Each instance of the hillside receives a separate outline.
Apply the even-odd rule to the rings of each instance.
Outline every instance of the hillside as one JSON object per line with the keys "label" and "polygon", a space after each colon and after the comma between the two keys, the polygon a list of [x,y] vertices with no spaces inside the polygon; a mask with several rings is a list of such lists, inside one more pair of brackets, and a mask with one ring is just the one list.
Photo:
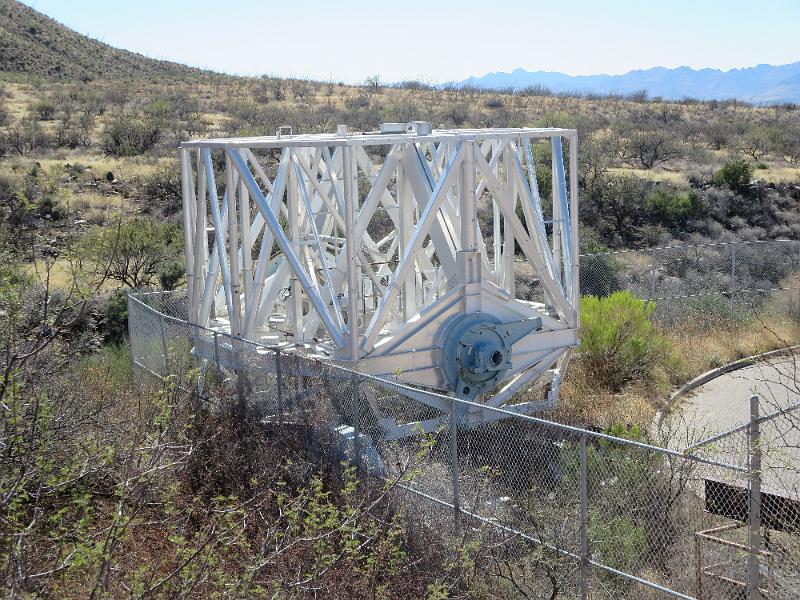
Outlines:
{"label": "hillside", "polygon": [[530,72],[523,69],[516,69],[512,72],[493,72],[480,77],[471,77],[456,84],[476,86],[480,88],[509,88],[520,89],[532,86],[542,86],[556,93],[583,92],[606,94],[612,93],[629,94],[645,89],[650,96],[677,100],[688,97],[703,100],[737,99],[754,103],[800,102],[800,61],[791,64],[776,66],[763,64],[753,67],[723,71],[716,69],[705,69],[695,70],[688,67],[669,69],[662,67],[631,71],[622,75],[591,75],[571,76],[563,73],[542,71]]}
{"label": "hillside", "polygon": [[15,0],[0,0],[0,72],[31,75],[60,80],[130,79],[177,78],[195,78],[209,73],[202,70],[171,62],[152,59],[139,54],[115,48],[82,35]]}

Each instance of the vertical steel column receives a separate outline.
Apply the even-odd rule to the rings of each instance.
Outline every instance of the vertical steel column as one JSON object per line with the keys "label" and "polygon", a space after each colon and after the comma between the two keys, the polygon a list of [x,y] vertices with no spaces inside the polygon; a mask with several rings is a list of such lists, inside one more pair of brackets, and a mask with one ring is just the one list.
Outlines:
{"label": "vertical steel column", "polygon": [[464,156],[460,166],[459,193],[459,209],[461,248],[457,253],[457,261],[460,271],[458,275],[466,287],[466,297],[463,309],[467,312],[479,311],[481,307],[481,295],[471,288],[481,284],[481,257],[478,248],[478,236],[477,203],[475,183],[475,152],[479,151],[474,142],[464,142]]}
{"label": "vertical steel column", "polygon": [[562,245],[562,229],[564,216],[561,210],[561,187],[558,176],[559,170],[557,162],[563,159],[558,154],[561,150],[561,143],[557,142],[555,137],[550,137],[551,155],[551,170],[552,174],[551,178],[552,196],[552,245],[554,260],[554,264],[558,274],[558,279],[563,282],[563,268]]}
{"label": "vertical steel column", "polygon": [[[495,284],[499,287],[503,287],[502,254],[502,241],[501,212],[498,199],[494,199],[492,204],[493,208],[493,235],[493,263],[495,278]],[[499,152],[500,144],[496,139],[492,144],[492,160],[495,156]],[[498,177],[499,166],[495,168],[495,176]],[[500,161],[495,161],[498,166]]]}
{"label": "vertical steel column", "polygon": [[460,204],[459,208],[461,247],[461,251],[477,251],[477,211],[475,189],[475,158],[474,154],[476,150],[474,142],[470,141],[464,143],[464,156],[460,168],[459,194]]}
{"label": "vertical steel column", "polygon": [[[251,296],[251,290],[253,282],[252,277],[252,247],[253,241],[251,237],[250,202],[249,193],[244,183],[243,178],[239,177],[238,191],[239,199],[239,209],[241,236],[242,272],[244,287],[245,311],[251,311],[253,307],[248,306],[247,303]],[[242,148],[238,151],[246,165],[246,149]]]}
{"label": "vertical steel column", "polygon": [[196,324],[204,327],[206,323],[199,323],[200,307],[208,264],[207,215],[207,200],[205,171],[205,165],[198,149],[196,156],[197,164],[197,172],[194,245],[194,277],[195,275],[193,310],[190,316]]}
{"label": "vertical steel column", "polygon": [[345,215],[348,300],[348,325],[349,329],[348,348],[353,370],[352,379],[352,426],[354,430],[353,450],[356,467],[360,466],[359,382],[356,370],[359,357],[358,294],[357,278],[359,266],[357,259],[355,246],[357,242],[355,234],[355,196],[357,192],[353,185],[353,175],[354,167],[352,149],[350,145],[342,147],[343,171],[342,177],[344,186]]}
{"label": "vertical steel column", "polygon": [[[236,336],[241,334],[240,322],[241,314],[241,277],[238,258],[239,244],[236,195],[236,181],[233,167],[229,153],[225,152],[226,185],[228,204],[228,250],[231,292],[231,301],[233,314],[229,315],[231,335]],[[220,252],[225,251],[221,247]]]}
{"label": "vertical steel column", "polygon": [[579,528],[580,542],[580,579],[579,583],[581,600],[586,600],[588,597],[590,568],[589,561],[588,534],[588,483],[587,460],[587,434],[583,433],[580,438],[579,451],[579,458],[580,502]]}
{"label": "vertical steel column", "polygon": [[[502,287],[513,295],[515,290],[514,273],[514,258],[515,240],[512,225],[510,219],[504,219],[503,246],[503,274]],[[512,212],[516,212],[517,205],[516,180],[512,174],[514,169],[512,153],[517,151],[512,143],[507,141],[503,150],[503,161],[505,180],[504,192],[507,197],[507,204],[511,207]]]}
{"label": "vertical steel column", "polygon": [[750,399],[750,425],[748,429],[748,440],[750,457],[749,466],[748,521],[748,563],[747,600],[760,600],[760,568],[759,555],[761,543],[761,457],[759,418],[759,395],[752,395]]}
{"label": "vertical steel column", "polygon": [[345,229],[347,268],[348,302],[348,324],[350,336],[348,342],[350,358],[353,362],[357,362],[359,357],[358,298],[357,278],[359,265],[357,260],[355,244],[359,241],[355,240],[355,216],[354,199],[355,191],[352,185],[353,159],[351,146],[346,146],[342,148],[343,154],[343,174],[345,209]]}
{"label": "vertical steel column", "polygon": [[[404,160],[401,160],[398,167],[397,185],[398,215],[398,255],[402,256],[408,244],[414,229],[413,219],[414,211],[414,199],[410,185],[403,166]],[[403,317],[407,321],[416,313],[416,274],[407,278],[402,284],[401,308]],[[407,150],[403,148],[404,155]]]}
{"label": "vertical steel column", "polygon": [[[292,251],[296,257],[300,258],[299,231],[299,195],[297,175],[295,168],[288,168],[287,198],[288,220],[288,236]],[[303,338],[302,315],[302,287],[296,275],[292,275],[290,281],[290,294],[288,310],[292,332],[295,342],[300,342]],[[290,165],[293,158],[294,149],[290,149]]]}
{"label": "vertical steel column", "polygon": [[576,313],[576,318],[575,327],[579,325],[580,284],[579,267],[579,241],[578,243],[579,229],[578,214],[579,210],[578,187],[578,142],[577,133],[569,137],[569,194],[570,222],[572,246],[572,260],[573,298],[570,299],[574,306]]}
{"label": "vertical steel column", "polygon": [[196,322],[197,311],[195,293],[195,263],[194,256],[195,252],[194,243],[194,215],[196,210],[194,194],[192,188],[192,173],[190,153],[188,149],[181,148],[180,153],[181,182],[182,188],[183,220],[187,285],[188,315],[190,322]]}

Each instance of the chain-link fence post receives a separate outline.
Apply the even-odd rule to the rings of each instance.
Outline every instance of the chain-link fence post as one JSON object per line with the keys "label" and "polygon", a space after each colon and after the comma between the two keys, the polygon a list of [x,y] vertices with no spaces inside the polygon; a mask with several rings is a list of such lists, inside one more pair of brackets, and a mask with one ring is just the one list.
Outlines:
{"label": "chain-link fence post", "polygon": [[352,372],[352,426],[354,431],[353,444],[354,463],[357,469],[361,469],[360,440],[359,411],[359,395],[360,389],[357,372]]}
{"label": "chain-link fence post", "polygon": [[655,249],[652,249],[650,255],[651,260],[650,285],[650,296],[649,300],[653,300],[656,295],[656,258]]}
{"label": "chain-link fence post", "polygon": [[747,594],[748,600],[760,600],[760,574],[759,553],[761,545],[761,456],[759,422],[759,395],[751,395],[750,400],[750,424],[748,428],[748,447],[750,456],[749,469],[748,522],[748,556],[747,563],[748,567]]}
{"label": "chain-link fence post", "polygon": [[702,553],[701,540],[700,536],[696,532],[694,539],[695,576],[695,596],[698,600],[702,600],[703,596],[702,589],[702,559],[703,561]]}
{"label": "chain-link fence post", "polygon": [[736,244],[732,243],[730,246],[731,250],[731,282],[729,287],[730,293],[730,307],[732,311],[734,304],[734,292],[736,288],[735,284],[736,270]]}
{"label": "chain-link fence post", "polygon": [[164,316],[159,314],[159,321],[161,337],[162,345],[163,356],[163,360],[162,377],[169,375],[168,370],[168,349],[164,325]]}
{"label": "chain-link fence post", "polygon": [[456,401],[453,399],[450,403],[450,427],[451,459],[452,497],[453,503],[455,524],[457,528],[460,527],[460,496],[459,473],[458,440],[458,430]]}
{"label": "chain-link fence post", "polygon": [[244,419],[247,413],[247,402],[248,396],[247,389],[248,385],[247,378],[247,372],[242,357],[241,338],[232,336],[230,339],[233,362],[235,369],[237,400],[237,418]]}
{"label": "chain-link fence post", "polygon": [[581,600],[587,600],[589,588],[589,568],[588,527],[588,482],[587,459],[587,434],[583,433],[580,438],[579,453],[580,504],[579,526],[580,544],[580,579],[579,583]]}
{"label": "chain-link fence post", "polygon": [[277,407],[278,423],[283,425],[283,380],[281,366],[281,353],[280,348],[276,348],[274,352],[275,354],[276,382]]}
{"label": "chain-link fence post", "polygon": [[220,366],[219,344],[218,337],[218,332],[214,331],[213,334],[214,352],[214,356],[216,371],[215,375],[216,375],[218,380],[221,367]]}

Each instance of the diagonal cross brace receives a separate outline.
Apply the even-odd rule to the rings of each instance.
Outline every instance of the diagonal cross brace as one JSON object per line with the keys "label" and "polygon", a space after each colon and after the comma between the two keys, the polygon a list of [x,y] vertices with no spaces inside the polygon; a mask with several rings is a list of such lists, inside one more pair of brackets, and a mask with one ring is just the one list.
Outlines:
{"label": "diagonal cross brace", "polygon": [[292,271],[297,278],[308,297],[312,305],[319,315],[337,347],[342,348],[346,345],[342,332],[333,321],[323,300],[316,290],[291,247],[291,245],[274,213],[243,159],[237,152],[226,151],[248,190],[256,202],[276,242],[286,258]]}
{"label": "diagonal cross brace", "polygon": [[456,148],[454,154],[450,159],[439,181],[431,194],[399,263],[393,274],[386,291],[372,317],[366,331],[362,344],[362,352],[369,353],[374,346],[377,337],[400,290],[400,286],[408,275],[415,262],[415,257],[439,212],[442,203],[446,197],[446,190],[454,184],[458,177],[459,173],[458,167],[463,159],[463,144],[459,143]]}

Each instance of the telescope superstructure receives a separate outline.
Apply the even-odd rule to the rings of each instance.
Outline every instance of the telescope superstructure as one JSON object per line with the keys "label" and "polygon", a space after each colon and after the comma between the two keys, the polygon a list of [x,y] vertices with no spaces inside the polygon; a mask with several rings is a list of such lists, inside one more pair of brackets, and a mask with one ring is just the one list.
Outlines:
{"label": "telescope superstructure", "polygon": [[[467,399],[525,412],[554,404],[561,375],[578,338],[577,133],[570,129],[530,128],[433,130],[426,122],[381,125],[381,132],[351,132],[341,125],[335,134],[295,135],[283,128],[276,136],[188,141],[180,147],[189,319],[192,323],[348,366],[357,371]],[[542,388],[542,398],[536,402],[511,400],[517,393]],[[548,194],[540,193],[536,169],[547,171]]]}

